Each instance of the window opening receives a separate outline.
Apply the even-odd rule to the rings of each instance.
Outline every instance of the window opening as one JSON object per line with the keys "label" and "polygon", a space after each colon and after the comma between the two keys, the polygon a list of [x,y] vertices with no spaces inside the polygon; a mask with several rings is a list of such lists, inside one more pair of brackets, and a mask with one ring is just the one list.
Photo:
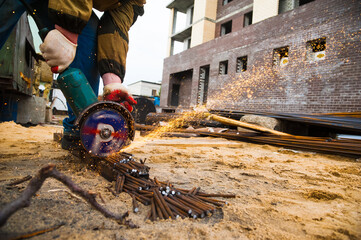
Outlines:
{"label": "window opening", "polygon": [[293,9],[296,7],[296,0],[279,0],[279,13],[283,13]]}
{"label": "window opening", "polygon": [[283,13],[296,8],[303,5],[315,1],[313,0],[279,0],[279,13]]}
{"label": "window opening", "polygon": [[273,65],[276,66],[283,66],[288,65],[289,61],[288,59],[289,51],[289,47],[287,46],[285,47],[278,48],[273,50]]}
{"label": "window opening", "polygon": [[201,67],[200,68],[199,79],[198,92],[198,96],[197,103],[201,105],[206,104],[207,100],[208,87],[209,77],[209,69],[210,69],[209,65]]}
{"label": "window opening", "polygon": [[186,39],[184,41],[184,45],[183,49],[186,50],[190,48],[191,48],[191,38]]}
{"label": "window opening", "polygon": [[193,22],[194,7],[193,6],[191,7],[188,9],[187,8],[186,17],[186,26],[188,26],[192,24]]}
{"label": "window opening", "polygon": [[174,21],[173,26],[174,24],[172,31],[173,34],[182,31],[186,28],[187,28],[187,17],[188,17],[187,13],[184,13],[179,11],[175,11]]}
{"label": "window opening", "polygon": [[316,61],[325,59],[326,42],[326,38],[324,36],[323,38],[315,39],[307,42],[306,45],[307,53],[307,57],[309,61]]}
{"label": "window opening", "polygon": [[243,72],[247,70],[247,56],[242,56],[244,57],[239,57],[237,58],[236,71],[238,73]]}
{"label": "window opening", "polygon": [[222,4],[225,5],[233,1],[231,0],[223,0]]}
{"label": "window opening", "polygon": [[223,61],[219,63],[219,75],[226,75],[228,72],[228,61],[226,60],[227,61]]}
{"label": "window opening", "polygon": [[252,24],[252,20],[253,12],[252,10],[251,12],[249,12],[245,14],[244,15],[244,22],[243,26],[245,27],[250,25]]}
{"label": "window opening", "polygon": [[313,0],[299,0],[299,6],[301,6],[308,3],[315,1]]}
{"label": "window opening", "polygon": [[225,35],[231,32],[232,30],[232,21],[229,21],[221,25],[221,36]]}

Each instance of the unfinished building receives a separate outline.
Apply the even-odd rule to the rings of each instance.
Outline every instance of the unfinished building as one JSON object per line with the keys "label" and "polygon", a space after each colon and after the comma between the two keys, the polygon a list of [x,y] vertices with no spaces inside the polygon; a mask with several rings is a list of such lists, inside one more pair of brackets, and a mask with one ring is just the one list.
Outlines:
{"label": "unfinished building", "polygon": [[[178,108],[185,109],[204,104],[209,109],[223,109],[258,112],[312,113],[361,111],[361,85],[360,74],[361,63],[360,54],[361,46],[360,35],[361,23],[360,18],[361,6],[358,0],[182,0],[174,0],[167,5],[171,12],[169,35],[168,56],[164,61],[161,99],[160,104],[164,111],[174,111]],[[179,21],[186,22],[180,27]]]}

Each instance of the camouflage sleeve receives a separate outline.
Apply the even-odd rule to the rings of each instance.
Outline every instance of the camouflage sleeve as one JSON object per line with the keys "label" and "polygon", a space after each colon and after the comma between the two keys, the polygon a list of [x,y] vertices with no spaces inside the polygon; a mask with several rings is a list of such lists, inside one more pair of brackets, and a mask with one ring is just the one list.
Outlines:
{"label": "camouflage sleeve", "polygon": [[80,34],[81,30],[85,27],[91,15],[92,11],[93,4],[93,0],[49,0],[48,11],[49,9],[49,16],[54,22],[56,24],[72,32]]}
{"label": "camouflage sleeve", "polygon": [[128,31],[137,19],[138,16],[142,16],[144,13],[144,8],[145,0],[128,0],[121,3],[119,7],[106,11],[102,17],[98,29],[98,63],[100,74],[102,75],[106,73],[113,73],[119,76],[123,82],[126,68],[126,58],[128,50],[128,42],[129,44]]}

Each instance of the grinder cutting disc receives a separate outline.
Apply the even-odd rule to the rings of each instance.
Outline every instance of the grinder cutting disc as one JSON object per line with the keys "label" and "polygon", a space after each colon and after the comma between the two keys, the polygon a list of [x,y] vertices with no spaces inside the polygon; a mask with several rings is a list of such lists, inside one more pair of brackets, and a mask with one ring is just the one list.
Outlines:
{"label": "grinder cutting disc", "polygon": [[112,104],[105,102],[100,102],[85,112],[80,123],[80,135],[82,144],[86,151],[93,155],[100,157],[106,157],[120,151],[124,146],[128,145],[134,136],[132,126],[128,125],[133,124],[132,117],[130,122],[129,117],[130,113],[121,106],[121,108],[117,105]]}

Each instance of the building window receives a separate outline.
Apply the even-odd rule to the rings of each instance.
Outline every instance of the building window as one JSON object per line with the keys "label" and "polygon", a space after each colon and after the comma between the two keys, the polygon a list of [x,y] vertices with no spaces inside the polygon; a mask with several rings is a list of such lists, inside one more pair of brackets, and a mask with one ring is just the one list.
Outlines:
{"label": "building window", "polygon": [[219,63],[219,75],[226,75],[228,72],[228,61],[226,60],[227,61],[223,61]]}
{"label": "building window", "polygon": [[231,32],[232,30],[232,21],[229,21],[221,25],[221,36],[225,35]]}
{"label": "building window", "polygon": [[313,0],[299,0],[299,6],[301,6],[308,3],[315,1]]}
{"label": "building window", "polygon": [[307,55],[307,59],[310,61],[316,61],[325,59],[326,42],[326,38],[324,37],[322,38],[321,38],[309,41],[306,43]]}
{"label": "building window", "polygon": [[157,90],[156,89],[152,89],[152,96],[157,96]]}
{"label": "building window", "polygon": [[286,47],[278,48],[273,50],[273,65],[276,66],[284,66],[288,65],[289,62],[288,57],[289,52],[289,48],[287,45]]}
{"label": "building window", "polygon": [[243,25],[244,27],[252,24],[252,20],[253,12],[254,11],[249,12],[245,14],[244,15],[244,23]]}
{"label": "building window", "polygon": [[191,38],[186,38],[188,39],[185,39],[183,43],[184,43],[184,45],[183,49],[186,50],[190,48],[191,48]]}
{"label": "building window", "polygon": [[279,13],[287,12],[288,11],[296,8],[303,5],[315,1],[313,0],[279,0]]}
{"label": "building window", "polygon": [[194,7],[193,6],[189,8],[188,7],[186,14],[186,26],[190,26],[193,22]]}
{"label": "building window", "polygon": [[279,0],[279,13],[283,13],[293,9],[296,7],[296,1],[294,0]]}
{"label": "building window", "polygon": [[247,56],[242,56],[244,57],[238,57],[237,59],[236,68],[236,72],[238,73],[243,72],[247,70]]}
{"label": "building window", "polygon": [[231,0],[222,0],[222,4],[225,5],[233,1]]}
{"label": "building window", "polygon": [[208,88],[209,78],[209,72],[210,66],[208,65],[206,66],[204,66],[200,67],[199,77],[198,92],[198,97],[197,102],[199,105],[203,105],[207,103]]}

